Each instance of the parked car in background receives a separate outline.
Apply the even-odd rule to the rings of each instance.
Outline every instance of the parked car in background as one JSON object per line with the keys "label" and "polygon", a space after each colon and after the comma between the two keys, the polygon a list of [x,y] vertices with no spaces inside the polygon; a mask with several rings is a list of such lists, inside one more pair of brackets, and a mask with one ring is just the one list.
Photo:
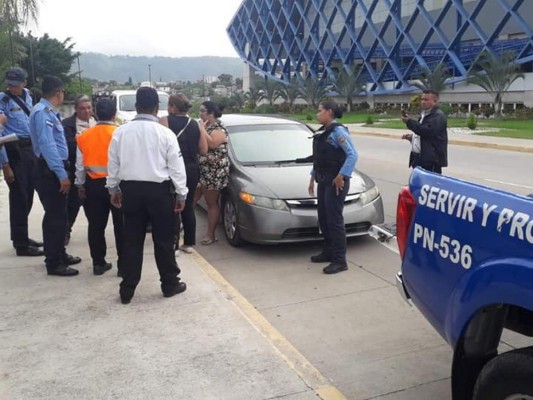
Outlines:
{"label": "parked car in background", "polygon": [[[318,240],[322,238],[318,223],[316,197],[310,197],[307,190],[311,168],[312,140],[313,132],[308,126],[296,121],[271,117],[244,115],[226,115],[221,118],[229,134],[230,179],[228,187],[223,191],[221,199],[224,231],[228,242],[236,247],[246,242],[267,244]],[[360,171],[354,169],[344,209],[344,214],[347,236],[366,235],[373,224],[382,223],[384,219],[383,206],[379,190],[372,179]]]}
{"label": "parked car in background", "polygon": [[[136,103],[136,90],[115,90],[111,92],[110,98],[116,102],[117,109],[116,122],[119,124],[123,124],[132,120],[136,114],[135,101]],[[167,108],[169,95],[166,92],[158,91],[159,101],[159,108],[158,117],[168,116]]]}

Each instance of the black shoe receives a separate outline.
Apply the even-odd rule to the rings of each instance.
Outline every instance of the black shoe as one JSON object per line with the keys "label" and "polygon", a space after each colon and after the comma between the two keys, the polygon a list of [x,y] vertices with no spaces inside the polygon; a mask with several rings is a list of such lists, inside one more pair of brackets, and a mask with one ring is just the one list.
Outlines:
{"label": "black shoe", "polygon": [[35,247],[29,246],[28,247],[22,248],[17,248],[16,251],[16,255],[19,256],[28,256],[33,257],[38,256],[42,256],[44,255],[44,251]]}
{"label": "black shoe", "polygon": [[70,233],[66,233],[64,240],[64,246],[67,246],[69,244],[71,236]]}
{"label": "black shoe", "polygon": [[45,243],[37,241],[30,238],[28,240],[29,246],[34,247],[43,247]]}
{"label": "black shoe", "polygon": [[339,272],[346,271],[348,268],[347,264],[338,263],[332,262],[327,266],[323,268],[323,272],[326,274],[334,274]]}
{"label": "black shoe", "polygon": [[320,263],[331,262],[331,257],[326,254],[322,252],[322,253],[319,254],[314,256],[311,256],[310,260],[314,263]]}
{"label": "black shoe", "polygon": [[163,295],[166,298],[173,297],[173,296],[183,292],[186,291],[187,287],[186,283],[183,282],[179,282],[176,287],[172,290],[168,292],[164,292]]}
{"label": "black shoe", "polygon": [[103,275],[104,273],[112,268],[112,264],[110,263],[106,263],[102,265],[97,265],[93,266],[93,274],[96,275]]}
{"label": "black shoe", "polygon": [[67,265],[62,265],[62,266],[55,268],[47,268],[47,274],[49,275],[66,277],[75,276],[79,274],[79,270],[66,266]]}
{"label": "black shoe", "polygon": [[123,304],[129,304],[131,301],[134,294],[134,292],[129,290],[123,290],[122,287],[119,291],[121,302]]}
{"label": "black shoe", "polygon": [[73,256],[68,254],[65,254],[64,258],[63,256],[63,263],[67,265],[74,265],[79,263],[83,260],[79,257]]}

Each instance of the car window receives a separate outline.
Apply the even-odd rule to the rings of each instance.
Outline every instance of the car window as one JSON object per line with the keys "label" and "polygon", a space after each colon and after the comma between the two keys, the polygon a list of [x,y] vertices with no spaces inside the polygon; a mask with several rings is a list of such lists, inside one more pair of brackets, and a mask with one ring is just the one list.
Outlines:
{"label": "car window", "polygon": [[260,125],[228,127],[231,148],[236,159],[242,163],[267,163],[309,157],[312,153],[312,133],[305,125],[279,125]]}
{"label": "car window", "polygon": [[165,94],[159,93],[159,110],[163,110],[166,111],[168,107],[169,94]]}
{"label": "car window", "polygon": [[118,109],[121,111],[134,111],[136,110],[135,105],[136,99],[136,95],[134,94],[130,94],[132,95],[123,95],[119,97],[119,102]]}

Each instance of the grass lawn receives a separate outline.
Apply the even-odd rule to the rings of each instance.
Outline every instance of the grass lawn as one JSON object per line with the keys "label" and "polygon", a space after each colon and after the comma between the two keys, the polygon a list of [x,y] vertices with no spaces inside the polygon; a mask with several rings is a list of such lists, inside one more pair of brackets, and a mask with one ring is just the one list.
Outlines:
{"label": "grass lawn", "polygon": [[[471,134],[506,137],[525,139],[533,139],[533,120],[515,120],[511,119],[507,120],[483,119],[478,119],[478,129],[487,128],[499,129],[499,131],[485,132],[476,133],[476,129]],[[400,119],[399,115],[384,115],[361,113],[345,113],[339,122],[346,124],[358,123],[365,124],[369,116],[373,119],[374,125],[364,125],[367,127],[376,127],[394,129],[405,129],[405,125]],[[316,123],[316,116],[315,112],[302,113],[289,115],[283,117],[300,121],[306,123]],[[453,128],[467,128],[467,118],[448,118],[448,127]]]}

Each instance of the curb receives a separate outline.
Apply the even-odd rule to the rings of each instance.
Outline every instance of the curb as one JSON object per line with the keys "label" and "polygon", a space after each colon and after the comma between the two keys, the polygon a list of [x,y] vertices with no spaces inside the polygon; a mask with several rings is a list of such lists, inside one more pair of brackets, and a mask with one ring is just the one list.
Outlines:
{"label": "curb", "polygon": [[[529,153],[533,153],[533,146],[529,147],[522,146],[509,144],[492,143],[482,142],[475,142],[456,139],[450,139],[448,143],[449,144],[467,146],[471,147],[486,148],[519,152]],[[397,139],[401,140],[401,136],[397,134],[390,133],[376,132],[358,132],[350,131],[351,134],[355,136],[374,136]]]}
{"label": "curb", "polygon": [[212,280],[248,321],[274,348],[278,354],[286,363],[315,394],[320,400],[348,400],[345,396],[304,357],[266,318],[201,255],[196,250],[192,254],[195,261],[204,274]]}

